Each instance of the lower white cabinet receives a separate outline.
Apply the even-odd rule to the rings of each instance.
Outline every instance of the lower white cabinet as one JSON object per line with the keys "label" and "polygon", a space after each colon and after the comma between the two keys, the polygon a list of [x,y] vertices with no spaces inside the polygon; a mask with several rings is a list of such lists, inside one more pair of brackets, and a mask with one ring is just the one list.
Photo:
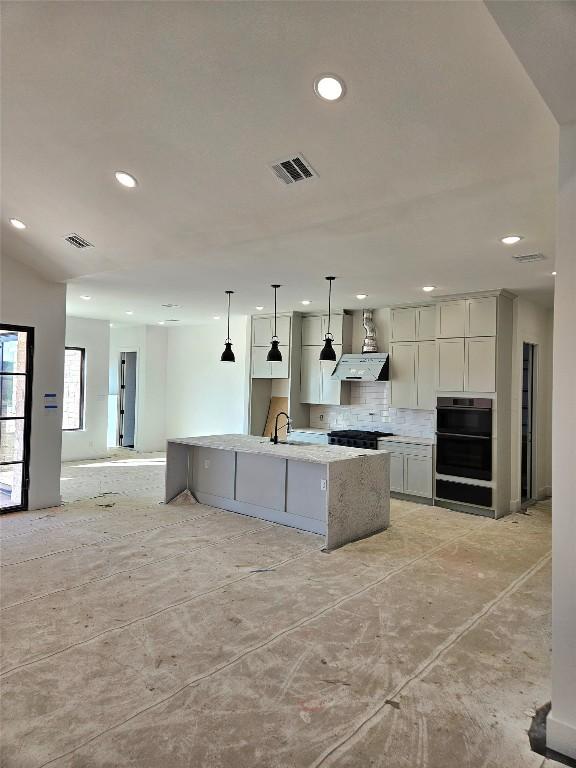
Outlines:
{"label": "lower white cabinet", "polygon": [[386,448],[390,453],[390,491],[428,498],[433,498],[433,449],[431,445],[423,445],[411,443],[392,442]]}

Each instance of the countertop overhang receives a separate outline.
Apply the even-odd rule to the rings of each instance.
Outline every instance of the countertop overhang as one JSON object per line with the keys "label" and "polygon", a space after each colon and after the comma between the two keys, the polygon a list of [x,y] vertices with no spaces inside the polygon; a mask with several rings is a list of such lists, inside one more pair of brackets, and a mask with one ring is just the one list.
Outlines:
{"label": "countertop overhang", "polygon": [[329,464],[359,458],[381,456],[387,452],[328,445],[271,443],[269,438],[256,436],[236,434],[215,435],[168,439],[168,443],[235,451],[273,456],[280,458],[323,464]]}

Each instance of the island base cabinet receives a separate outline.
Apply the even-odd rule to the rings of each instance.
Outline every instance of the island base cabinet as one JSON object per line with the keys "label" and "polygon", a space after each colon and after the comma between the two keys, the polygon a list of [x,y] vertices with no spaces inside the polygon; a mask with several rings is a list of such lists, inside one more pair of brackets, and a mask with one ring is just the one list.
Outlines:
{"label": "island base cabinet", "polygon": [[304,517],[322,521],[326,521],[327,491],[327,466],[311,463],[288,461],[286,487],[286,512],[296,517]]}
{"label": "island base cabinet", "polygon": [[225,498],[234,498],[235,476],[235,452],[202,447],[197,447],[192,450],[191,462],[192,466],[192,475],[194,487],[199,492]]}
{"label": "island base cabinet", "polygon": [[283,512],[285,508],[286,464],[287,460],[258,454],[237,453],[236,464],[236,500],[254,506]]}

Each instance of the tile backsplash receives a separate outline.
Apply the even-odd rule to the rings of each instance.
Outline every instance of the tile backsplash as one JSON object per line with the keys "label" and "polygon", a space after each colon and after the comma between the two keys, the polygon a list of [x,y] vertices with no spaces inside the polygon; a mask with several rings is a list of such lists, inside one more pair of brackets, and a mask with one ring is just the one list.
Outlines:
{"label": "tile backsplash", "polygon": [[435,411],[404,409],[398,409],[390,407],[390,382],[357,382],[351,384],[351,404],[347,406],[333,406],[319,405],[310,407],[310,427],[325,429],[363,429],[393,432],[400,435],[433,438],[435,430]]}

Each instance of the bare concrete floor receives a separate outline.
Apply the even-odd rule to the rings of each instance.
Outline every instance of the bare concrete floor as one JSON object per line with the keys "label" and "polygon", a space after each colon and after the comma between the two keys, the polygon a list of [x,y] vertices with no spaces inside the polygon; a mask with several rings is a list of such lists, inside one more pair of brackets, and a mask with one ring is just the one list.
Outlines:
{"label": "bare concrete floor", "polygon": [[319,766],[403,768],[533,768],[555,765],[530,752],[526,731],[535,707],[549,699],[550,623],[550,507],[546,503],[498,522],[396,500],[389,531],[325,555],[317,536],[199,505],[169,506],[160,505],[163,477],[162,457],[131,454],[126,458],[64,465],[62,488],[67,503],[60,508],[2,517],[1,622],[2,768],[125,768],[310,768]]}

